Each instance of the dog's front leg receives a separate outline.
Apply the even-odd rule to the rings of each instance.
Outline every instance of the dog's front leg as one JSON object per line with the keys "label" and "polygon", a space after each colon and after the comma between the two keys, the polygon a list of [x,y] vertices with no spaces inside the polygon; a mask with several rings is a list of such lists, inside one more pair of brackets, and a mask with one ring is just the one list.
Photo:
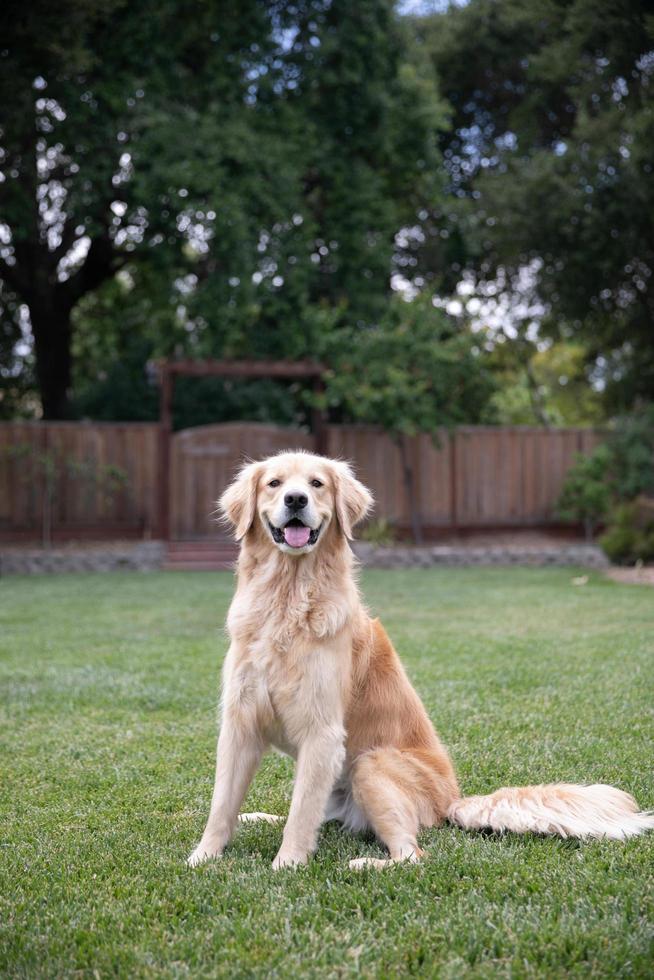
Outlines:
{"label": "dog's front leg", "polygon": [[257,731],[243,723],[243,719],[234,717],[228,711],[223,721],[218,741],[215,780],[210,812],[205,829],[200,842],[188,859],[188,865],[194,866],[209,858],[220,857],[231,837],[237,821],[238,812],[262,755],[265,746]]}
{"label": "dog's front leg", "polygon": [[316,847],[318,833],[334,783],[341,772],[345,756],[344,739],[346,735],[342,726],[335,726],[326,731],[312,734],[303,742],[298,753],[297,770],[289,816],[284,829],[282,845],[273,862],[273,868],[277,869],[292,865],[306,864]]}

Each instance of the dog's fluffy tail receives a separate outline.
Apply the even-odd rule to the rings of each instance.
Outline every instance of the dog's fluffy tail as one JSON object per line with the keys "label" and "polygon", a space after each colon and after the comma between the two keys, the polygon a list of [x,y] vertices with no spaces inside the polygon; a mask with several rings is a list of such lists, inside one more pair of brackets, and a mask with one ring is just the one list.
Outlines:
{"label": "dog's fluffy tail", "polygon": [[587,786],[561,783],[557,784],[502,788],[489,795],[467,797],[453,802],[447,812],[447,820],[465,829],[491,829],[495,831],[528,832],[559,835],[563,837],[624,839],[654,828],[654,812],[640,812],[632,796],[611,786],[599,784]]}

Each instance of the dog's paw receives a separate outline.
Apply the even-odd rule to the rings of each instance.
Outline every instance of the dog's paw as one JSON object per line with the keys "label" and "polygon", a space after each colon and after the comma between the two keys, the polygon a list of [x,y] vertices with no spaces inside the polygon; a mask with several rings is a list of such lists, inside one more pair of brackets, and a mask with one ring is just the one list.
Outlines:
{"label": "dog's paw", "polygon": [[280,850],[273,861],[272,866],[273,870],[278,870],[284,868],[297,867],[308,864],[309,855],[305,854],[289,852],[284,852]]}
{"label": "dog's paw", "polygon": [[261,812],[254,812],[250,813],[242,813],[238,815],[238,821],[242,823],[265,822],[271,824],[277,823],[284,820],[284,818],[280,816]]}
{"label": "dog's paw", "polygon": [[416,863],[424,856],[424,852],[418,848],[412,848],[412,849],[393,858],[381,859],[370,857],[366,857],[350,860],[349,865],[350,869],[359,871],[367,868],[384,869],[403,862]]}
{"label": "dog's paw", "polygon": [[216,859],[222,857],[222,851],[218,848],[200,843],[194,850],[188,858],[186,863],[190,867],[195,867],[205,862],[210,859]]}
{"label": "dog's paw", "polygon": [[380,859],[369,857],[364,857],[360,858],[349,860],[349,869],[360,871],[369,868],[382,869],[393,865],[395,862],[390,859]]}

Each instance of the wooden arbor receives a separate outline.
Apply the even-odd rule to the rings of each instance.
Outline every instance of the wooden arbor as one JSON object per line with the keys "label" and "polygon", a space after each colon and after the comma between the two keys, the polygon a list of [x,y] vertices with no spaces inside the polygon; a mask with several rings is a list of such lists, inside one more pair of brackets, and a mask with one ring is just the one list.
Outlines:
{"label": "wooden arbor", "polygon": [[[177,376],[251,378],[259,378],[289,380],[304,379],[312,381],[314,392],[319,393],[323,389],[322,376],[324,369],[319,363],[308,361],[256,361],[200,360],[164,360],[158,364],[160,387],[160,457],[158,511],[159,534],[165,541],[170,539],[170,445],[172,433],[172,408],[175,380]],[[313,409],[311,420],[316,452],[325,452],[325,437],[324,414],[317,409]]]}

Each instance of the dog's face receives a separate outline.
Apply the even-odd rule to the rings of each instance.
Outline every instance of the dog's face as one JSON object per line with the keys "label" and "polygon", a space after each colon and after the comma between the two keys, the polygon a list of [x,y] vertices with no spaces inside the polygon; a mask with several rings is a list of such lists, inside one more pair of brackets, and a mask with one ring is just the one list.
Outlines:
{"label": "dog's face", "polygon": [[265,462],[261,473],[257,495],[257,513],[263,527],[267,529],[276,545],[284,552],[296,554],[306,553],[315,547],[323,531],[330,525],[334,512],[335,501],[333,478],[327,466],[314,457],[290,456],[286,454]]}
{"label": "dog's face", "polygon": [[347,464],[311,454],[288,452],[246,466],[222,496],[219,505],[225,516],[234,526],[239,539],[255,528],[262,531],[271,544],[283,552],[298,556],[311,552],[320,544],[330,526],[350,538],[354,525],[366,515],[372,505],[372,497],[366,488],[356,480]]}

